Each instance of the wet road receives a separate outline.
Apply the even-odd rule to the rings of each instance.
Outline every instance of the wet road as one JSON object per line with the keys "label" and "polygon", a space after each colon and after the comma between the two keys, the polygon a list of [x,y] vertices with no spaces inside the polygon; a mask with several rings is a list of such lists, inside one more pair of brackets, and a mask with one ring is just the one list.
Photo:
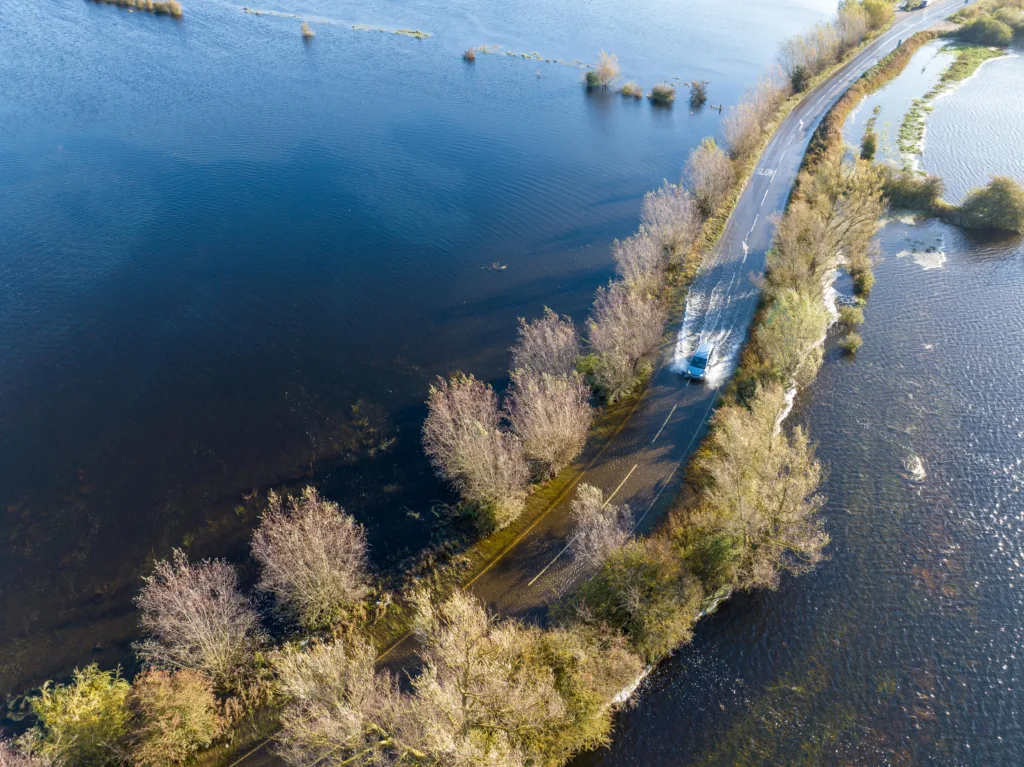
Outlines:
{"label": "wet road", "polygon": [[[681,327],[663,347],[661,362],[650,385],[625,425],[595,462],[575,480],[600,487],[607,497],[629,505],[635,514],[637,533],[649,532],[669,506],[684,463],[707,430],[719,388],[728,380],[749,330],[759,299],[757,280],[764,272],[766,254],[774,234],[774,218],[783,212],[811,136],[824,115],[853,82],[906,38],[940,21],[962,6],[959,2],[936,3],[925,11],[898,14],[893,27],[809,95],[783,122],[761,156],[718,243],[691,286]],[[550,602],[566,592],[585,575],[572,561],[565,547],[571,531],[570,506],[574,493],[571,488],[519,541],[468,585],[471,590],[502,617],[540,617]],[[719,352],[704,384],[689,383],[677,370],[703,337],[713,339]],[[410,636],[387,651],[381,663],[394,670],[414,661],[415,642]],[[247,767],[280,763],[264,747],[245,760]]]}

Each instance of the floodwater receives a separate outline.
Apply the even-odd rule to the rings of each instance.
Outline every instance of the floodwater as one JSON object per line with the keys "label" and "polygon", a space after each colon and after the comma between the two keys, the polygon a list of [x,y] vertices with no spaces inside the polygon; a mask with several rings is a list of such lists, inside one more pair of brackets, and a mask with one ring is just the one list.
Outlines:
{"label": "floodwater", "polygon": [[[182,22],[79,0],[5,0],[0,15],[0,593],[0,693],[16,694],[79,663],[128,664],[137,621],[130,601],[153,558],[184,545],[193,557],[226,555],[244,566],[255,515],[252,491],[312,479],[368,527],[375,563],[390,569],[428,544],[435,523],[431,507],[453,499],[432,475],[418,445],[426,391],[432,377],[460,367],[501,386],[518,316],[538,316],[545,304],[581,320],[597,287],[611,276],[610,241],[635,229],[642,194],[665,178],[676,180],[690,148],[721,125],[718,111],[689,112],[685,90],[672,110],[583,90],[581,68],[516,56],[479,54],[472,66],[460,60],[466,47],[486,44],[547,59],[593,62],[602,47],[619,54],[624,76],[649,87],[659,80],[710,79],[710,102],[730,105],[771,61],[779,40],[829,16],[832,0],[767,0],[754,6],[686,0],[568,2],[476,0],[338,3],[295,2],[263,7],[289,16],[248,14],[225,0],[186,0]],[[428,39],[357,29],[352,25],[425,30]],[[317,37],[305,44],[298,33],[301,19],[310,20]]]}
{"label": "floodwater", "polygon": [[[1024,243],[1020,237],[965,232],[938,222],[900,216],[881,232],[882,260],[862,331],[864,345],[854,360],[838,354],[834,332],[819,379],[798,399],[789,423],[805,424],[830,470],[826,485],[830,559],[809,576],[784,579],[779,591],[737,596],[699,626],[694,642],[656,670],[642,688],[634,707],[619,716],[612,746],[576,760],[576,767],[635,765],[1007,765],[1024,763],[1024,695],[1021,664],[1024,637]],[[980,76],[938,101],[930,117],[923,167],[944,176],[954,197],[998,172],[1024,181],[1020,132],[1024,119],[1020,57],[988,63]],[[970,164],[944,143],[954,138],[977,149]],[[907,94],[897,81],[894,91],[903,100]]]}

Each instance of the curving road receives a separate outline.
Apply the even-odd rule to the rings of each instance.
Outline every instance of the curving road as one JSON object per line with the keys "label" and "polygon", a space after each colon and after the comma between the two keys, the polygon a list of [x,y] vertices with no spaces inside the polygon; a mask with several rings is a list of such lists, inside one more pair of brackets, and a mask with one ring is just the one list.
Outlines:
{"label": "curving road", "polygon": [[[720,239],[688,293],[685,313],[675,344],[665,351],[664,361],[631,418],[594,466],[587,470],[581,480],[597,486],[617,502],[628,503],[637,519],[637,532],[646,532],[663,513],[674,493],[664,491],[678,479],[679,470],[705,432],[719,386],[729,378],[751,325],[759,297],[756,280],[765,270],[765,256],[774,235],[774,216],[783,213],[811,136],[826,112],[865,71],[894,49],[901,40],[936,23],[963,6],[955,0],[936,3],[925,10],[898,14],[893,27],[808,95],[783,122],[764,151]],[[580,577],[565,549],[570,529],[570,504],[573,493],[569,493],[522,540],[471,584],[471,590],[504,616],[540,615],[551,598],[567,591]],[[690,357],[701,337],[715,342],[717,353],[706,384],[689,384],[676,370]]]}
{"label": "curving road", "polygon": [[[825,82],[809,93],[777,129],[747,184],[719,242],[706,261],[688,293],[685,314],[675,342],[665,347],[663,362],[629,420],[592,466],[578,479],[601,488],[608,497],[632,507],[640,534],[650,529],[667,508],[682,465],[706,431],[719,386],[729,378],[750,327],[760,294],[755,279],[764,273],[766,252],[774,235],[774,217],[783,212],[810,139],[823,116],[854,81],[907,37],[944,19],[964,5],[956,0],[945,0],[922,11],[899,13],[892,27]],[[542,617],[550,601],[569,590],[582,576],[566,550],[570,527],[570,504],[574,493],[570,490],[530,531],[468,586],[501,616]],[[718,352],[705,384],[690,384],[676,371],[701,336],[715,340]],[[414,642],[409,638],[388,650],[382,664],[394,669],[413,662]],[[266,749],[259,749],[244,761],[248,765],[279,763]]]}

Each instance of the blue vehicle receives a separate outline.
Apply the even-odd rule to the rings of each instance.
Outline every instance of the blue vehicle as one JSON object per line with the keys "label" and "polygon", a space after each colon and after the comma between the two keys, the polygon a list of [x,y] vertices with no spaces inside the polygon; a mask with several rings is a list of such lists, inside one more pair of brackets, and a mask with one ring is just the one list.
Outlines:
{"label": "blue vehicle", "polygon": [[699,381],[705,381],[707,370],[713,359],[714,351],[714,345],[709,342],[701,342],[693,355],[685,372],[686,377],[692,380]]}

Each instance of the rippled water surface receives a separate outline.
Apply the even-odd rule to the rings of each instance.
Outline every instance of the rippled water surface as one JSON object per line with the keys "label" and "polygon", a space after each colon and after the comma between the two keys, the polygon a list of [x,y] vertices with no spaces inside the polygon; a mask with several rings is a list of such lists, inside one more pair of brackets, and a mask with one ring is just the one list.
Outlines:
{"label": "rippled water surface", "polygon": [[[256,488],[313,477],[368,526],[376,562],[391,566],[429,541],[432,503],[450,500],[419,452],[422,403],[431,376],[459,367],[500,384],[518,315],[534,316],[546,304],[581,319],[597,286],[610,276],[609,242],[636,227],[641,195],[665,178],[676,179],[691,147],[720,126],[718,111],[689,112],[685,92],[671,111],[581,89],[582,69],[512,56],[480,54],[473,66],[460,60],[463,49],[484,43],[550,59],[593,61],[601,47],[619,54],[624,74],[648,87],[661,79],[709,79],[712,103],[732,104],[773,57],[778,40],[830,14],[831,0],[773,0],[756,3],[465,0],[339,3],[283,2],[266,8],[291,16],[252,15],[223,0],[186,0],[182,22],[79,0],[4,0],[0,9],[0,600],[0,693],[16,692],[81,662],[124,663],[136,623],[130,601],[151,558],[185,544],[194,556],[226,554],[243,564],[254,512],[242,497]],[[424,40],[351,28],[357,24],[428,31]],[[299,35],[300,16],[313,23],[317,37],[306,45]]]}
{"label": "rippled water surface", "polygon": [[[863,330],[864,345],[854,361],[831,351],[816,383],[799,398],[791,422],[805,423],[831,470],[825,486],[831,559],[810,576],[785,580],[778,592],[739,596],[699,626],[694,643],[655,671],[633,709],[621,715],[612,747],[576,760],[581,765],[1007,765],[1024,763],[1024,693],[1020,658],[1024,641],[1024,254],[1022,238],[967,233],[935,221],[914,225],[911,218],[889,224],[880,235],[883,253]],[[945,177],[954,193],[985,181],[990,173],[1009,173],[1024,183],[1019,122],[1004,116],[1024,109],[1022,81],[998,80],[1019,65],[1020,58],[987,64],[982,75],[938,102],[930,120],[925,166]],[[978,148],[970,165],[942,141]],[[896,82],[897,98],[907,96]]]}

